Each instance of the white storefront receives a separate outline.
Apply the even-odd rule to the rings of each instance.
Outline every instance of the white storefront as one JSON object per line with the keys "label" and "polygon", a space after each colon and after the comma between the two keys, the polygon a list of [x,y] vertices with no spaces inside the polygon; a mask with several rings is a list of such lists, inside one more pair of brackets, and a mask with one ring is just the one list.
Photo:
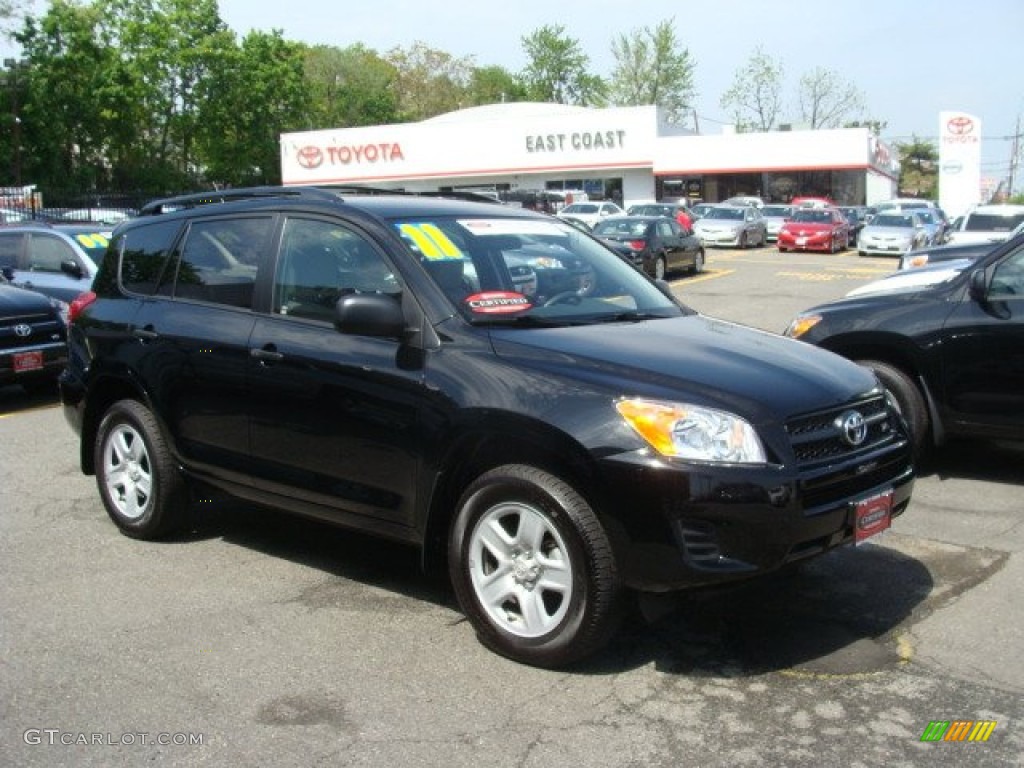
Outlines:
{"label": "white storefront", "polygon": [[662,122],[654,106],[600,109],[533,103],[512,103],[466,109],[416,123],[312,131],[282,134],[280,148],[284,185],[353,184],[421,191],[455,188],[487,188],[505,193],[520,190],[584,190],[593,197],[623,198],[624,202],[668,196],[684,196],[716,201],[733,194],[756,194],[779,201],[799,194],[828,194],[844,204],[871,203],[894,196],[898,171],[895,153],[865,129],[851,129],[708,135],[694,135]]}

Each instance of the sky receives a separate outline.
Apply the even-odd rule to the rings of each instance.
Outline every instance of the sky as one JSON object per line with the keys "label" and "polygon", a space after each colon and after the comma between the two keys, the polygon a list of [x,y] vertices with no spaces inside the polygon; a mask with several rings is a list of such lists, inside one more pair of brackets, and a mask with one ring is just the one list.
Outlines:
{"label": "sky", "polygon": [[[516,73],[527,65],[521,39],[544,25],[561,25],[589,58],[591,72],[608,77],[615,66],[610,44],[620,35],[673,20],[677,37],[695,63],[696,107],[702,133],[718,133],[730,119],[719,100],[758,47],[783,66],[785,121],[798,120],[796,97],[800,77],[819,67],[833,71],[862,92],[866,106],[864,117],[887,122],[881,138],[890,142],[938,138],[940,111],[966,111],[982,120],[982,177],[1006,178],[1009,174],[1014,137],[1024,116],[1024,69],[1020,65],[1020,38],[1024,25],[1024,0],[728,0],[558,0],[532,3],[515,0],[376,0],[365,2],[326,0],[219,0],[221,18],[241,37],[253,30],[280,30],[288,40],[345,47],[359,42],[379,53],[420,42],[458,57],[470,57],[476,66],[498,65]],[[1024,188],[1022,163],[1017,169],[1015,189]],[[35,0],[36,13],[47,4]],[[1018,157],[1024,161],[1024,139]],[[0,46],[6,57],[10,46]]]}

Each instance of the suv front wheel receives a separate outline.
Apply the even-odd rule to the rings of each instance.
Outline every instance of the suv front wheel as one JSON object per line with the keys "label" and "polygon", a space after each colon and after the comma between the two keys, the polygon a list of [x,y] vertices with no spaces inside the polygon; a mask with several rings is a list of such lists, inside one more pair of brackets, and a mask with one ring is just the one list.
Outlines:
{"label": "suv front wheel", "polygon": [[174,530],[183,521],[187,500],[186,487],[154,417],[142,404],[133,400],[122,400],[113,404],[104,415],[97,434],[94,455],[94,467],[101,496],[108,514],[124,534],[141,539],[157,538]]}
{"label": "suv front wheel", "polygon": [[612,550],[605,531],[588,503],[569,484],[538,468],[511,464],[484,473],[468,487],[461,498],[449,542],[449,573],[460,604],[485,646],[518,661],[543,667],[556,667],[576,661],[600,648],[616,628],[622,591]]}

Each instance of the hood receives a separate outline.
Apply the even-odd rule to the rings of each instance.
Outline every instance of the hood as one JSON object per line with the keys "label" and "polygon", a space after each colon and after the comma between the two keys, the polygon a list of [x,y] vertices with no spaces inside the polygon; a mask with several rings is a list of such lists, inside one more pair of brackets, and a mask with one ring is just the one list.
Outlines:
{"label": "hood", "polygon": [[953,281],[974,262],[969,259],[959,259],[935,263],[911,270],[903,270],[878,280],[862,285],[846,294],[847,297],[856,297],[870,295],[904,293],[913,293]]}
{"label": "hood", "polygon": [[48,314],[53,312],[53,305],[48,297],[36,292],[5,284],[0,284],[0,315],[7,317],[28,313],[37,314]]}
{"label": "hood", "polygon": [[493,329],[492,340],[496,353],[521,365],[545,370],[548,375],[587,381],[613,396],[641,396],[708,405],[728,410],[756,423],[784,420],[794,415],[841,404],[874,389],[875,378],[863,368],[825,350],[773,334],[700,315],[635,323],[527,330]]}

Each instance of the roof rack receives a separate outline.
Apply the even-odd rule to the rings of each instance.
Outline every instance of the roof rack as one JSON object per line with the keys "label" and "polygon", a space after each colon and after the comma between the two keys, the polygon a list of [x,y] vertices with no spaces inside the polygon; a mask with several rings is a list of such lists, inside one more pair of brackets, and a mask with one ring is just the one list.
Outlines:
{"label": "roof rack", "polygon": [[302,197],[320,200],[342,201],[342,192],[354,195],[400,195],[450,198],[501,204],[492,197],[473,192],[455,191],[428,191],[418,192],[353,185],[321,185],[317,186],[267,186],[236,188],[181,195],[154,200],[146,203],[139,211],[139,216],[156,215],[205,205],[249,199],[283,197]]}
{"label": "roof rack", "polygon": [[308,187],[261,186],[257,187],[236,188],[195,193],[154,200],[147,203],[140,209],[139,216],[156,215],[177,210],[197,207],[203,205],[228,202],[247,199],[279,197],[308,197],[324,200],[328,199],[337,200],[338,194],[325,188]]}

